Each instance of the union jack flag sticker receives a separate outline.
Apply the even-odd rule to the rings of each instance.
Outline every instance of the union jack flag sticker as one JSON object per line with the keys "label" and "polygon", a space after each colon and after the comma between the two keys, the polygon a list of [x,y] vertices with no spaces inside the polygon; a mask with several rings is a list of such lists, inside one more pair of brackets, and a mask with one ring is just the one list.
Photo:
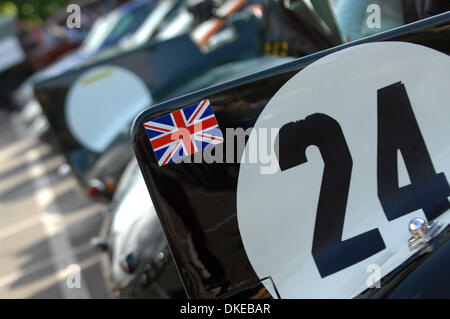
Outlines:
{"label": "union jack flag sticker", "polygon": [[216,145],[224,142],[223,136],[211,107],[209,100],[205,99],[197,103],[163,116],[143,124],[149,138],[160,167],[181,158],[203,150],[208,147]]}

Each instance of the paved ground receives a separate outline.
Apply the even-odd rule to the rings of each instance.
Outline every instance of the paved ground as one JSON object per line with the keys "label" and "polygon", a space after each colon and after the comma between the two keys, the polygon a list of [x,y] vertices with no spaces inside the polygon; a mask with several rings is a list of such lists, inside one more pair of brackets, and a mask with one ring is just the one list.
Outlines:
{"label": "paved ground", "polygon": [[58,173],[58,169],[64,161],[51,145],[43,142],[29,134],[15,115],[11,115],[0,110],[0,298],[109,298],[109,293],[104,278],[101,263],[105,261],[105,256],[90,245],[89,240],[100,233],[104,205],[87,199],[70,173],[64,176]]}

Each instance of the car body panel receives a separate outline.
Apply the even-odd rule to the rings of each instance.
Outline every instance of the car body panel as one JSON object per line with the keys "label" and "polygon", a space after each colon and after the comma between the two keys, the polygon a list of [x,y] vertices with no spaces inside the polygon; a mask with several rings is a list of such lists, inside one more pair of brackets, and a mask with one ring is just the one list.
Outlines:
{"label": "car body panel", "polygon": [[[277,112],[263,113],[264,109],[282,87],[295,77],[301,75],[303,70],[320,70],[320,63],[333,65],[330,61],[339,58],[341,52],[346,54],[372,46],[366,44],[386,41],[409,45],[429,51],[447,64],[450,12],[440,15],[357,41],[320,52],[275,68],[233,81],[152,107],[139,115],[134,123],[132,132],[134,149],[158,215],[162,224],[189,297],[196,298],[227,297],[253,289],[267,289],[274,298],[278,295],[277,288],[281,287],[280,296],[324,297],[341,298],[356,297],[363,290],[368,274],[361,268],[353,274],[347,270],[342,270],[353,280],[337,284],[332,295],[325,289],[308,294],[309,289],[314,288],[306,278],[304,287],[297,281],[289,281],[289,276],[273,281],[274,273],[258,274],[260,266],[256,265],[243,236],[239,214],[238,181],[244,168],[239,163],[239,155],[233,154],[235,163],[193,163],[193,155],[190,163],[171,163],[161,167],[158,163],[143,124],[208,98],[220,128],[245,129],[255,127],[255,122],[277,116]],[[384,261],[379,261],[388,273],[407,260],[414,252],[408,250],[408,221],[399,228],[392,227],[391,235],[398,245],[385,250]],[[283,264],[283,258],[276,260],[278,251],[272,249],[280,239],[280,257],[287,253],[280,238],[288,241],[290,232],[283,233],[283,228],[266,229],[259,235],[262,239],[260,249],[271,247],[267,253],[272,259],[266,263]],[[433,154],[433,160],[439,163],[449,163],[445,148]],[[449,216],[447,200],[437,218],[446,226]],[[359,232],[350,218],[350,224],[346,237],[356,236]],[[287,269],[291,274],[297,272],[293,259],[286,259],[293,263],[288,263],[279,270]],[[286,224],[286,228],[291,229],[289,222],[283,219],[275,220],[274,225]],[[268,216],[262,213],[261,221],[254,215],[255,225],[260,225]],[[260,187],[261,181],[254,179],[256,198]],[[370,68],[358,70],[367,77],[371,75]],[[248,203],[266,203],[265,197],[256,200],[252,199]],[[395,236],[395,230],[401,233],[404,241]],[[358,79],[358,71],[353,69],[350,73]],[[343,274],[338,272],[336,276],[327,278],[333,280]],[[291,257],[301,256],[291,250]],[[252,195],[250,179],[248,196]],[[316,270],[310,278],[319,276]],[[294,96],[303,96],[292,90]],[[363,203],[365,198],[361,197],[358,202]],[[442,112],[442,105],[435,106]],[[281,111],[284,104],[278,102]],[[286,200],[285,207],[292,204]],[[316,68],[307,68],[314,64]],[[291,183],[285,186],[291,189]],[[308,198],[306,202],[315,202]],[[253,214],[261,212],[257,209]],[[338,72],[333,78],[339,77]],[[433,143],[439,140],[434,138]]]}

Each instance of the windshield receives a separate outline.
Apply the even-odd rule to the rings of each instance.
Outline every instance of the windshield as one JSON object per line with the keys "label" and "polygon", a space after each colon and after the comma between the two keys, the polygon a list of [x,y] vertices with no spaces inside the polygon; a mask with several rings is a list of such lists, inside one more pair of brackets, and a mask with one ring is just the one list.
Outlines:
{"label": "windshield", "polygon": [[175,37],[187,32],[189,30],[190,30],[194,23],[194,18],[191,13],[187,10],[188,9],[184,7],[174,13],[171,17],[170,14],[162,24],[157,32],[156,38],[160,41],[164,41]]}
{"label": "windshield", "polygon": [[152,38],[155,32],[160,25],[163,20],[170,17],[167,17],[171,11],[175,8],[175,6],[182,2],[178,0],[161,0],[157,2],[157,6],[153,12],[149,15],[145,21],[141,26],[136,32],[133,37],[134,42],[138,45],[146,43],[150,38]]}
{"label": "windshield", "polygon": [[114,12],[108,15],[104,18],[95,23],[91,31],[88,35],[82,46],[82,50],[93,52],[117,44],[121,38],[136,31],[146,19],[150,13],[155,7],[157,5],[156,1],[148,4],[138,6],[126,13],[118,12]]}
{"label": "windshield", "polygon": [[117,22],[120,18],[120,14],[113,12],[102,18],[99,18],[94,24],[91,30],[88,34],[81,47],[82,50],[91,52],[97,50],[105,40],[112,29]]}
{"label": "windshield", "polygon": [[120,39],[124,36],[134,33],[142,24],[146,20],[150,13],[155,7],[157,2],[152,0],[152,3],[141,6],[124,15],[118,22],[109,35],[105,41],[104,46],[109,46],[118,43]]}

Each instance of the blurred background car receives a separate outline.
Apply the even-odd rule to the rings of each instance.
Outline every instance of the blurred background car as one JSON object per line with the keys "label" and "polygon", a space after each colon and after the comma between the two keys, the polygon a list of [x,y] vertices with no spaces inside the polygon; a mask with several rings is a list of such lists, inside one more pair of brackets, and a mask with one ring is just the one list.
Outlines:
{"label": "blurred background car", "polygon": [[174,264],[160,223],[148,194],[145,184],[136,160],[134,159],[128,165],[119,181],[118,186],[108,210],[108,215],[105,221],[108,225],[106,238],[96,238],[92,241],[108,254],[110,280],[109,284],[116,297],[125,298],[185,298],[186,294]]}
{"label": "blurred background car", "polygon": [[42,112],[33,92],[33,86],[37,81],[56,76],[81,65],[97,54],[119,43],[122,38],[135,32],[141,25],[156,5],[156,1],[146,0],[136,0],[127,2],[108,14],[99,17],[92,27],[86,38],[78,49],[67,54],[51,65],[44,69],[34,74],[26,81],[21,86],[14,95],[14,102],[17,109],[24,109],[22,113],[24,121],[27,126],[32,126],[37,133],[46,127],[46,121],[41,117]]}
{"label": "blurred background car", "polygon": [[[96,0],[83,0],[75,2],[80,7],[82,13],[81,28],[75,29],[68,28],[66,25],[68,14],[65,7],[57,9],[48,17],[47,17],[42,25],[35,25],[29,32],[25,32],[23,25],[18,23],[12,14],[3,15],[1,19],[3,30],[9,29],[17,34],[17,38],[23,51],[20,65],[7,73],[1,72],[1,79],[3,88],[1,92],[3,104],[8,106],[9,109],[14,110],[20,109],[20,104],[14,96],[14,92],[21,83],[34,72],[38,71],[52,63],[66,53],[78,47],[88,32],[95,20],[92,16],[102,15],[113,9],[120,2],[117,0],[108,0],[104,1]],[[8,60],[15,56],[20,56],[12,51],[8,54],[2,54],[4,63]],[[33,9],[25,2],[23,6],[29,10]]]}
{"label": "blurred background car", "polygon": [[174,37],[186,31],[192,23],[191,16],[182,9],[184,0],[175,0],[155,1],[139,0],[126,3],[113,12],[104,17],[100,17],[79,49],[69,54],[44,70],[35,74],[23,84],[16,92],[14,98],[15,106],[19,109],[23,108],[22,117],[26,125],[37,135],[44,135],[48,127],[48,122],[42,111],[39,103],[34,95],[33,87],[34,83],[60,74],[88,63],[92,64],[98,61],[104,61],[109,57],[117,56],[124,52],[129,51],[147,43],[158,31],[164,27],[165,33],[157,33],[160,41]]}
{"label": "blurred background car", "polygon": [[[231,38],[205,53],[195,44],[188,32],[188,24],[183,36],[166,30],[173,27],[171,23],[165,24],[154,40],[145,45],[132,50],[126,50],[112,56],[100,57],[90,64],[86,64],[78,69],[36,84],[36,94],[46,116],[51,124],[52,130],[56,132],[62,149],[80,180],[85,186],[87,174],[89,180],[95,177],[88,173],[103,153],[117,153],[113,149],[123,143],[128,144],[128,157],[121,161],[115,157],[113,166],[101,164],[102,169],[120,167],[112,177],[116,180],[131,157],[128,132],[135,114],[150,104],[166,99],[172,91],[179,90],[189,81],[199,76],[213,67],[232,61],[257,56],[261,41],[257,36],[259,32],[259,18],[252,12],[231,15],[233,30]],[[180,8],[174,18],[185,17],[186,11]],[[161,38],[168,34],[176,37],[168,39]],[[204,26],[200,23],[192,32]],[[183,52],[183,59],[178,58],[179,52]],[[213,30],[215,24],[206,28]]]}
{"label": "blurred background car", "polygon": [[56,9],[54,13],[44,21],[44,25],[38,27],[34,27],[32,31],[28,33],[24,40],[26,44],[28,52],[27,54],[28,62],[34,71],[38,71],[52,63],[62,55],[74,49],[80,45],[94,24],[97,18],[107,13],[117,7],[120,2],[116,0],[80,0],[73,3],[78,5],[82,14],[80,20],[81,24],[81,28],[67,28],[67,21],[69,14],[64,7]]}

